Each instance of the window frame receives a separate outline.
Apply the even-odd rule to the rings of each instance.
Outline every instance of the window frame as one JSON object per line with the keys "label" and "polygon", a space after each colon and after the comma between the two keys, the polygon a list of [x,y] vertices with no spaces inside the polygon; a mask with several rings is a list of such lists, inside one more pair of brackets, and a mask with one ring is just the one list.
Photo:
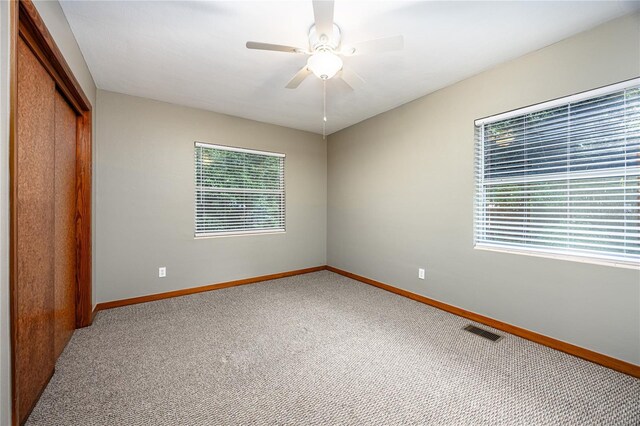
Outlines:
{"label": "window frame", "polygon": [[[598,254],[577,253],[550,247],[512,246],[497,242],[480,241],[479,235],[487,230],[486,222],[477,215],[486,215],[487,209],[482,207],[485,203],[479,201],[486,195],[486,190],[481,189],[484,182],[484,165],[486,154],[484,143],[484,125],[490,124],[542,111],[546,111],[558,107],[603,96],[612,93],[640,86],[640,78],[632,79],[567,96],[558,98],[474,120],[474,187],[473,230],[473,248],[479,250],[563,260],[633,269],[640,269],[640,261],[620,259],[613,255],[609,256],[605,252]],[[571,173],[572,177],[579,178],[582,172],[576,171]],[[477,227],[479,220],[484,225],[481,230]],[[480,137],[476,136],[479,128],[482,133]],[[483,169],[481,173],[477,172],[477,168]],[[483,147],[478,147],[479,142]],[[478,158],[479,153],[482,158]]]}
{"label": "window frame", "polygon": [[[277,152],[258,150],[240,147],[195,141],[193,146],[194,157],[198,147],[202,148],[215,149],[225,151],[245,153],[282,158],[282,168],[281,172],[282,178],[282,228],[261,228],[242,230],[223,231],[211,232],[198,232],[198,191],[196,170],[198,161],[194,158],[194,239],[202,239],[257,235],[286,234],[287,211],[286,194],[286,154]],[[240,188],[229,188],[231,190]]]}

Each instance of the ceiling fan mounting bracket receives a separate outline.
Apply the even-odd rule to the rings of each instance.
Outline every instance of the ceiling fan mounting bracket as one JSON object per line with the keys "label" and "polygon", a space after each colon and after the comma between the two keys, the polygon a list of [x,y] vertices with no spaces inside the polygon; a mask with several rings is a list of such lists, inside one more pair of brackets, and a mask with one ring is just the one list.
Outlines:
{"label": "ceiling fan mounting bracket", "polygon": [[338,50],[341,42],[341,32],[339,27],[334,23],[333,26],[333,34],[318,34],[316,30],[316,24],[312,25],[309,31],[309,43],[310,51],[329,51],[333,52]]}

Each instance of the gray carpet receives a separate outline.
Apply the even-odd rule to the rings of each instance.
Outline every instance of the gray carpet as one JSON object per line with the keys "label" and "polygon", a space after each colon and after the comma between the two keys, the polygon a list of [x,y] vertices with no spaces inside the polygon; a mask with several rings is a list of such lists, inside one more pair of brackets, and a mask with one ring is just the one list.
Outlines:
{"label": "gray carpet", "polygon": [[640,380],[510,335],[495,343],[460,329],[470,321],[327,271],[100,312],[92,327],[77,331],[58,362],[56,372],[29,420],[28,425],[333,425],[400,424],[485,425],[511,424],[640,425]]}

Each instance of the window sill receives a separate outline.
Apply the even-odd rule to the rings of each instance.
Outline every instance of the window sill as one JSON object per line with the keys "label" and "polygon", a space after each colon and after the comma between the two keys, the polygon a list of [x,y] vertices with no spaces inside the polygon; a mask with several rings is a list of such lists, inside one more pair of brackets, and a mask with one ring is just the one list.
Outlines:
{"label": "window sill", "polygon": [[578,256],[526,249],[508,248],[482,244],[475,244],[474,249],[486,251],[490,251],[510,254],[523,255],[575,262],[623,268],[638,270],[640,270],[640,264],[632,262],[619,261],[588,257],[586,256]]}
{"label": "window sill", "polygon": [[216,238],[239,237],[246,236],[267,235],[282,234],[286,234],[286,230],[266,230],[264,231],[247,231],[231,232],[219,233],[203,234],[195,235],[194,238],[195,240]]}

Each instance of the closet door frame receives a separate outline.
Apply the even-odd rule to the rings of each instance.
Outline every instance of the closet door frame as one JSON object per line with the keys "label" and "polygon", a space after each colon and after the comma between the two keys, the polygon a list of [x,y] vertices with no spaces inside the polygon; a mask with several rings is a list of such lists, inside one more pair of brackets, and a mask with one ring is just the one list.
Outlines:
{"label": "closet door frame", "polygon": [[17,45],[19,37],[27,44],[55,82],[56,86],[76,113],[76,204],[75,221],[76,263],[76,304],[75,309],[76,329],[91,325],[93,320],[92,291],[92,242],[91,227],[92,211],[91,207],[92,155],[92,109],[89,101],[53,39],[31,0],[11,0],[9,9],[11,22],[10,59],[10,144],[9,148],[10,200],[10,312],[12,405],[12,423],[16,425],[18,421],[15,370],[15,350],[17,342],[17,262],[16,254],[17,242],[17,103]]}

